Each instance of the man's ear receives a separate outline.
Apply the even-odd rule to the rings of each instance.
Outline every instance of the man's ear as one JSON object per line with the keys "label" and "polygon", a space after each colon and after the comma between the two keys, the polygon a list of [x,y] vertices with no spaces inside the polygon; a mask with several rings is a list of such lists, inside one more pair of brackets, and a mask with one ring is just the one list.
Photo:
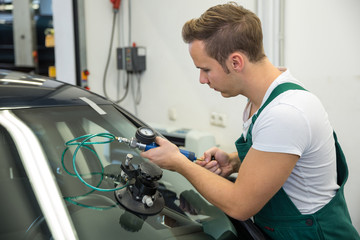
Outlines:
{"label": "man's ear", "polygon": [[231,65],[230,67],[236,72],[238,72],[242,71],[245,62],[243,61],[245,60],[242,54],[237,52],[233,52],[235,53],[230,54],[229,58],[228,58]]}

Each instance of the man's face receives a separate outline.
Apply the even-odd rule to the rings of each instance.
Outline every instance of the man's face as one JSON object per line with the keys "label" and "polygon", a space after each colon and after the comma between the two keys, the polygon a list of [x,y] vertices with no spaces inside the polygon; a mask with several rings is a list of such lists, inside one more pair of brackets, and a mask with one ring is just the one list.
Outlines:
{"label": "man's face", "polygon": [[189,44],[189,51],[194,63],[196,67],[200,69],[200,83],[209,85],[209,87],[221,93],[223,97],[229,97],[237,95],[232,92],[233,88],[231,84],[232,73],[226,73],[223,68],[215,59],[208,56],[205,50],[205,46],[203,42],[199,40],[195,40]]}

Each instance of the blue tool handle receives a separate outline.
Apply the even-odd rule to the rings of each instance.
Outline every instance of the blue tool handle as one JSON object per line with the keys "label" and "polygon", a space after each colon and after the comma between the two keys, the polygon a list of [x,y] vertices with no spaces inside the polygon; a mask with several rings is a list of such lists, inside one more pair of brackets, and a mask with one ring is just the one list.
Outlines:
{"label": "blue tool handle", "polygon": [[[194,152],[189,151],[182,149],[180,149],[180,152],[189,159],[189,160],[194,161],[197,159]],[[159,146],[155,143],[153,143],[146,145],[144,152],[145,151],[158,147]]]}
{"label": "blue tool handle", "polygon": [[197,159],[194,152],[189,151],[182,149],[180,149],[180,152],[189,159],[189,160],[194,161]]}

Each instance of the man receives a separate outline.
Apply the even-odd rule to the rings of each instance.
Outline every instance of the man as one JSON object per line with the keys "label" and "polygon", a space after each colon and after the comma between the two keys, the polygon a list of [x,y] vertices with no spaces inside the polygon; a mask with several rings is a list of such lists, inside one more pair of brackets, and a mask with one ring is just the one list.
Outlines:
{"label": "man", "polygon": [[[203,159],[195,164],[182,155],[176,146],[164,139],[157,137],[158,148],[143,152],[142,156],[148,158],[163,168],[176,171],[185,176],[206,199],[232,217],[243,221],[254,216],[254,221],[266,234],[275,239],[360,239],[359,235],[352,225],[343,195],[343,185],[347,178],[347,170],[345,160],[328,119],[327,114],[319,100],[312,94],[304,89],[300,83],[286,69],[284,73],[270,63],[263,50],[261,22],[255,14],[234,3],[229,3],[210,8],[199,18],[188,21],[183,28],[183,39],[189,46],[189,51],[195,65],[200,71],[200,82],[219,92],[226,98],[242,95],[249,99],[244,112],[244,132],[236,142],[237,152],[228,154],[217,148],[210,149],[204,153]],[[224,178],[235,172],[239,175],[234,183]]]}

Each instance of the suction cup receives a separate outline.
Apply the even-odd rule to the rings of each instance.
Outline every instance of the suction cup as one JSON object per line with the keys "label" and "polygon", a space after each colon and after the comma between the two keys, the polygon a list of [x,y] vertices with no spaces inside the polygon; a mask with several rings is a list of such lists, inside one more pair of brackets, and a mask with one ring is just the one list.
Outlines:
{"label": "suction cup", "polygon": [[[156,191],[152,198],[153,203],[152,206],[149,206],[144,203],[143,203],[142,199],[136,199],[133,195],[131,189],[133,185],[128,186],[130,187],[125,188],[115,191],[115,196],[117,200],[122,206],[128,210],[133,212],[136,213],[148,215],[154,215],[160,212],[164,208],[165,202],[163,197],[160,192]],[[120,188],[121,184],[117,186]]]}

